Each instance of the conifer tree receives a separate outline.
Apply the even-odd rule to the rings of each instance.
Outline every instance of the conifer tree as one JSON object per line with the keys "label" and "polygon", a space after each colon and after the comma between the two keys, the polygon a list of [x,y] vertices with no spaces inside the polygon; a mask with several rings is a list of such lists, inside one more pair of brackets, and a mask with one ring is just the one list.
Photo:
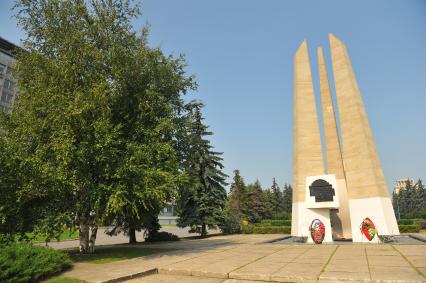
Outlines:
{"label": "conifer tree", "polygon": [[226,198],[226,191],[224,187],[226,185],[225,178],[228,176],[222,172],[223,167],[221,153],[213,151],[213,147],[205,137],[213,134],[207,130],[207,126],[202,123],[203,118],[199,109],[202,105],[200,104],[195,113],[190,135],[190,144],[188,153],[188,170],[191,186],[183,190],[180,197],[178,226],[183,227],[190,226],[192,231],[199,232],[203,238],[207,233],[207,227],[212,228],[216,227],[224,221],[224,209]]}
{"label": "conifer tree", "polygon": [[250,223],[259,223],[262,219],[266,219],[270,216],[270,212],[268,208],[264,193],[258,180],[254,184],[248,185],[247,190],[247,195],[243,210],[245,215],[246,215],[247,219]]}
{"label": "conifer tree", "polygon": [[274,176],[271,188],[271,195],[272,193],[271,199],[272,213],[276,214],[279,213],[283,212],[284,205],[283,201],[284,201],[283,197],[283,193],[281,192],[279,187],[276,181]]}
{"label": "conifer tree", "polygon": [[292,212],[292,189],[291,185],[287,184],[285,184],[283,188],[283,212],[290,213]]}
{"label": "conifer tree", "polygon": [[234,170],[234,174],[233,181],[231,184],[230,191],[228,206],[229,213],[232,215],[241,222],[242,219],[243,221],[244,215],[242,209],[243,208],[243,204],[246,192],[246,187],[244,183],[244,181],[240,174],[239,170]]}

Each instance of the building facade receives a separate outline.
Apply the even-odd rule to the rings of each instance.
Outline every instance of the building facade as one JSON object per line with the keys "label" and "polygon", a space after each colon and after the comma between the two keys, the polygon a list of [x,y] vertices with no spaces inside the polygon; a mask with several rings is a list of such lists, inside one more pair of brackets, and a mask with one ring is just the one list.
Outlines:
{"label": "building facade", "polygon": [[393,192],[394,194],[399,195],[401,191],[407,189],[408,185],[408,184],[413,188],[417,189],[418,187],[418,183],[414,183],[413,179],[407,178],[406,179],[402,179],[395,181],[395,184]]}
{"label": "building facade", "polygon": [[13,66],[16,60],[15,53],[19,47],[12,43],[1,37],[0,38],[0,94],[1,92],[0,101],[0,110],[5,111],[10,111],[11,107],[15,101],[17,92],[16,81],[14,74]]}

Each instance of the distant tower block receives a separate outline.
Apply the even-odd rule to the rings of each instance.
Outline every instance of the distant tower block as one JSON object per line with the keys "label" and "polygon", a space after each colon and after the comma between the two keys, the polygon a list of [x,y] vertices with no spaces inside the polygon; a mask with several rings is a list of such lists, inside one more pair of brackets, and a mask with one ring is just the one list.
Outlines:
{"label": "distant tower block", "polygon": [[337,129],[335,113],[332,100],[327,72],[322,49],[321,46],[318,50],[318,60],[320,89],[320,93],[322,109],[323,124],[327,170],[327,174],[332,174],[336,175],[337,187],[339,195],[340,206],[338,210],[336,209],[330,211],[330,216],[335,238],[352,238],[347,191],[341,151]]}
{"label": "distant tower block", "polygon": [[306,41],[302,42],[295,55],[294,82],[295,86],[294,101],[294,129],[293,168],[293,191],[292,222],[292,230],[291,232],[293,236],[307,236],[308,232],[308,227],[312,220],[306,219],[304,211],[306,182],[308,176],[324,174],[322,150],[314,90],[312,80],[308,51]]}
{"label": "distant tower block", "polygon": [[386,235],[400,234],[398,228],[387,187],[374,140],[365,109],[345,45],[334,36],[330,35],[330,43],[335,87],[339,111],[344,169],[348,194],[352,229],[354,243],[363,241],[362,234],[358,233],[360,224],[364,218],[368,217],[374,222],[379,234]]}

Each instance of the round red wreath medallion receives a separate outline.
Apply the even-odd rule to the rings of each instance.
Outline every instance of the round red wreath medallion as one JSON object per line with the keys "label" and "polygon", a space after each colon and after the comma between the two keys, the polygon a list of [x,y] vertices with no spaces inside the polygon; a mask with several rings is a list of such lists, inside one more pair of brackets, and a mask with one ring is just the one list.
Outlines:
{"label": "round red wreath medallion", "polygon": [[323,242],[325,234],[325,227],[323,223],[323,222],[318,219],[314,219],[311,224],[310,227],[310,233],[313,240],[316,244],[320,244]]}
{"label": "round red wreath medallion", "polygon": [[377,232],[374,224],[371,219],[367,217],[362,222],[360,228],[361,231],[369,241],[373,240]]}

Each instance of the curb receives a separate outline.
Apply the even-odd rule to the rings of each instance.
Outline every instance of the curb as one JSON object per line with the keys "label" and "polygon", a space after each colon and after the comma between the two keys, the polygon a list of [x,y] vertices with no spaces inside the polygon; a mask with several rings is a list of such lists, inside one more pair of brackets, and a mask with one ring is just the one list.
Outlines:
{"label": "curb", "polygon": [[256,244],[261,244],[272,243],[277,242],[279,241],[288,239],[292,237],[291,235],[286,235],[288,236],[285,236],[277,238],[270,240],[269,240],[262,242]]}
{"label": "curb", "polygon": [[416,240],[426,243],[426,237],[421,236],[416,234],[409,234],[408,236]]}
{"label": "curb", "polygon": [[154,268],[145,271],[132,274],[123,276],[116,278],[104,281],[101,281],[101,283],[110,283],[123,282],[129,280],[138,278],[158,273],[158,268]]}

